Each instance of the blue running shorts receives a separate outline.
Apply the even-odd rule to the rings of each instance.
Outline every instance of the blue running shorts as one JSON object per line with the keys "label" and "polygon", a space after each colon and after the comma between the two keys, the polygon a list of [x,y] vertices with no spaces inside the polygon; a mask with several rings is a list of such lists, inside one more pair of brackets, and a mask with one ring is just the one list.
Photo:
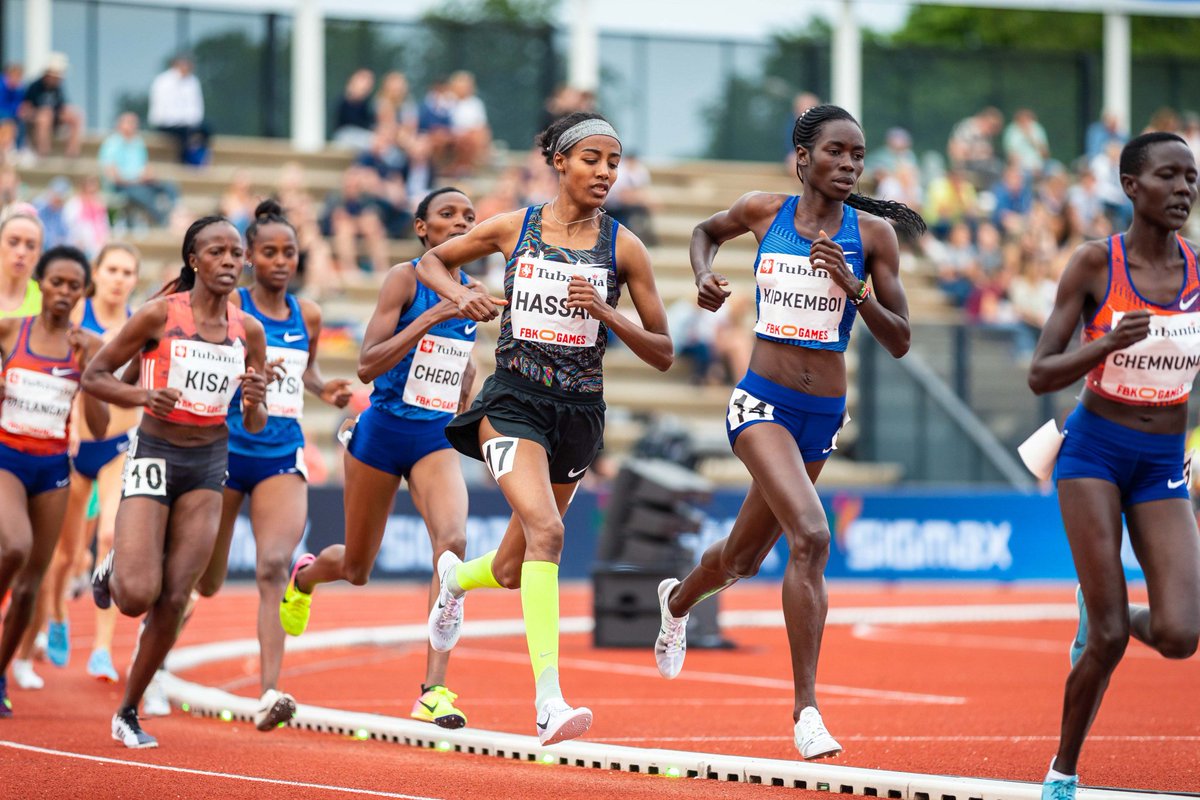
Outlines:
{"label": "blue running shorts", "polygon": [[228,455],[228,475],[225,487],[244,494],[252,492],[259,483],[269,478],[281,475],[298,474],[307,482],[307,468],[304,458],[304,448],[298,448],[295,453],[277,457],[260,457],[244,455],[230,451]]}
{"label": "blue running shorts", "polygon": [[412,420],[396,416],[369,406],[360,415],[352,431],[347,449],[354,458],[378,470],[407,479],[413,467],[424,457],[439,450],[452,448],[445,434],[445,420]]}
{"label": "blue running shorts", "polygon": [[1123,507],[1170,498],[1188,499],[1189,466],[1185,458],[1185,434],[1157,434],[1141,432],[1103,418],[1079,405],[1064,423],[1064,439],[1057,459],[1054,476],[1055,482],[1079,478],[1097,478],[1114,484],[1119,488]]}
{"label": "blue running shorts", "polygon": [[0,443],[0,471],[10,472],[19,479],[24,486],[28,498],[50,491],[68,486],[70,482],[70,460],[66,453],[47,455],[35,455],[22,452]]}
{"label": "blue running shorts", "polygon": [[72,466],[77,473],[91,480],[96,480],[101,469],[120,455],[128,450],[131,442],[131,432],[126,432],[108,439],[89,441],[80,441],[77,455],[72,460]]}
{"label": "blue running shorts", "polygon": [[740,433],[756,424],[768,422],[783,426],[792,436],[800,450],[805,463],[825,461],[836,448],[837,436],[847,419],[845,396],[825,397],[811,395],[779,385],[749,370],[734,390],[727,409],[726,428],[731,448]]}

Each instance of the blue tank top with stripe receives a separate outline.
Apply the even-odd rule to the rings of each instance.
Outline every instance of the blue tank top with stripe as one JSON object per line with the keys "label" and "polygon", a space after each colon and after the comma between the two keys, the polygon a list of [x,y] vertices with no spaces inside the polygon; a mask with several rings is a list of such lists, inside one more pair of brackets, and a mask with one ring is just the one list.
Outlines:
{"label": "blue tank top with stripe", "polygon": [[[799,196],[790,196],[782,205],[759,245],[754,268],[758,279],[761,267],[764,253],[776,253],[808,257],[813,241],[798,234],[794,221]],[[831,240],[843,249],[846,263],[857,278],[866,280],[866,268],[859,228],[857,211],[844,203],[841,226]],[[844,300],[844,307],[838,327],[837,341],[825,341],[778,337],[756,330],[757,338],[813,349],[843,352],[847,349],[852,327],[857,315],[857,307]],[[762,288],[756,285],[756,312],[761,319]],[[797,310],[796,315],[802,324],[804,312]]]}
{"label": "blue tank top with stripe", "polygon": [[[420,342],[397,364],[374,380],[370,401],[372,407],[397,417],[420,421],[437,421],[443,424],[453,417],[453,413],[409,403],[404,400],[405,391],[417,352],[421,346]],[[442,298],[417,277],[412,302],[403,312],[398,320],[393,335],[408,327],[422,314],[439,303]],[[476,339],[477,322],[464,318],[452,318],[435,324],[426,335],[473,343]],[[465,273],[460,273],[462,285],[468,285],[469,279]],[[458,374],[455,379],[460,389],[462,376]],[[414,259],[410,268],[414,270],[418,260]]]}
{"label": "blue tank top with stripe", "polygon": [[[265,330],[268,362],[283,356],[292,363],[285,362],[286,373],[280,384],[274,384],[269,388],[267,400],[270,405],[274,396],[303,400],[303,370],[298,367],[302,360],[305,364],[309,349],[309,337],[298,298],[290,294],[285,295],[290,315],[285,321],[268,317],[254,304],[249,287],[240,287],[238,291],[243,311],[261,322]],[[241,392],[239,388],[231,402],[227,419],[229,430],[229,450],[240,455],[274,459],[294,454],[306,443],[298,418],[271,415],[261,433],[253,434],[246,431],[241,408]]]}
{"label": "blue tank top with stripe", "polygon": [[[107,330],[100,323],[94,312],[93,303],[93,298],[89,297],[84,299],[84,307],[83,316],[80,323],[80,328],[91,331],[103,337]],[[127,320],[131,316],[132,310],[126,305],[125,314]]]}

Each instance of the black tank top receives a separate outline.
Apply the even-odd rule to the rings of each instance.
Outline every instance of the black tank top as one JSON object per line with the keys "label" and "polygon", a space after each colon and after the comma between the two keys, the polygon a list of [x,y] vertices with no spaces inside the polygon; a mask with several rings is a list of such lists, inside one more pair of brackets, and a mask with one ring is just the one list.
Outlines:
{"label": "black tank top", "polygon": [[606,327],[580,310],[565,308],[567,282],[573,274],[582,274],[601,290],[608,305],[616,308],[620,295],[615,260],[618,223],[609,217],[602,217],[597,242],[590,250],[576,250],[545,244],[542,239],[542,212],[544,204],[527,209],[518,244],[507,264],[505,274],[505,296],[509,303],[502,311],[500,334],[496,350],[497,370],[513,373],[544,386],[566,392],[599,393],[603,391],[602,361],[606,346],[608,332]]}

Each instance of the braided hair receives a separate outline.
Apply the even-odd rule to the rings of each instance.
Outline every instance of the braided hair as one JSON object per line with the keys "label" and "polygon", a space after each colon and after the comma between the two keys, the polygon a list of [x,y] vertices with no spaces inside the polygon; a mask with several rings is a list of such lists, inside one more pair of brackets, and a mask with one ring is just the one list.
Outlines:
{"label": "braided hair", "polygon": [[[851,207],[894,221],[900,231],[915,238],[926,231],[926,224],[921,215],[903,203],[879,199],[852,192],[845,202]],[[822,104],[809,109],[798,117],[794,126],[792,137],[793,147],[803,147],[812,152],[823,127],[827,122],[842,120],[850,121],[861,129],[861,125],[848,111],[836,105]],[[797,162],[797,176],[803,182]]]}
{"label": "braided hair", "polygon": [[286,226],[296,233],[294,225],[287,219],[280,203],[273,198],[269,198],[259,203],[254,212],[254,218],[246,230],[245,235],[248,249],[252,249],[261,226],[273,224],[281,224]]}
{"label": "braided hair", "polygon": [[181,250],[183,262],[179,276],[167,283],[155,293],[151,299],[171,294],[189,291],[194,288],[196,280],[196,270],[192,268],[188,262],[189,256],[193,254],[195,249],[195,240],[200,232],[211,225],[224,223],[232,226],[231,222],[225,217],[221,215],[210,215],[201,218],[192,223],[185,234]]}

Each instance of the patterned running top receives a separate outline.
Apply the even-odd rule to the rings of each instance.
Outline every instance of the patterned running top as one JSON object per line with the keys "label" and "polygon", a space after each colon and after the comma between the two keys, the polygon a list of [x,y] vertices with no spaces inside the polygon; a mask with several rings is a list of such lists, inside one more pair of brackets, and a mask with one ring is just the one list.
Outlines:
{"label": "patterned running top", "polygon": [[599,235],[594,247],[584,250],[566,248],[545,243],[542,238],[542,213],[544,204],[527,209],[518,244],[506,266],[504,288],[508,305],[503,308],[496,357],[497,370],[509,372],[546,387],[572,393],[599,393],[603,391],[602,363],[608,335],[607,327],[581,309],[566,307],[568,284],[573,276],[580,275],[602,292],[608,305],[615,308],[620,297],[615,258],[618,223],[607,216],[601,219]]}

